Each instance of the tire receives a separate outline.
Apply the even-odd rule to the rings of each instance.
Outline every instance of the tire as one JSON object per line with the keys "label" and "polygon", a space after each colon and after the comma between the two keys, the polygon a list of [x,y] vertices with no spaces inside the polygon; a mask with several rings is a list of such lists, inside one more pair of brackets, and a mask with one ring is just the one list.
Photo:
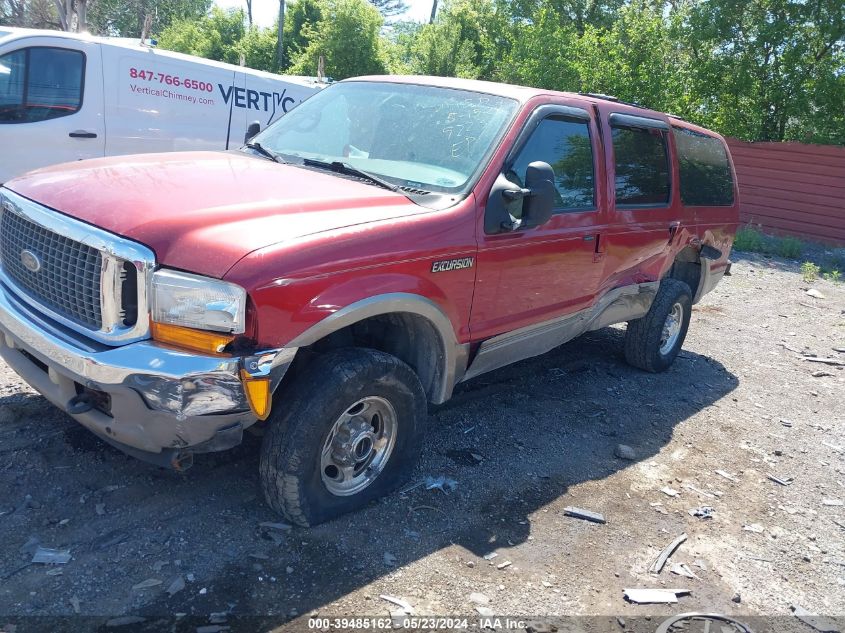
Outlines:
{"label": "tire", "polygon": [[[427,400],[419,379],[410,367],[394,356],[375,350],[360,348],[346,348],[325,354],[314,361],[285,393],[285,399],[278,403],[271,414],[262,445],[260,461],[260,480],[266,500],[273,509],[295,524],[306,527],[316,525],[361,508],[394,490],[407,481],[419,457],[427,419]],[[368,457],[361,459],[369,446]]]}
{"label": "tire", "polygon": [[[657,295],[648,312],[644,317],[628,322],[625,338],[625,356],[628,363],[633,366],[654,373],[665,371],[672,365],[682,346],[690,324],[692,301],[692,293],[687,283],[667,277],[661,282]],[[676,330],[668,321],[671,315],[676,323],[680,317],[680,327]],[[664,326],[669,326],[671,335],[668,340],[664,338]]]}

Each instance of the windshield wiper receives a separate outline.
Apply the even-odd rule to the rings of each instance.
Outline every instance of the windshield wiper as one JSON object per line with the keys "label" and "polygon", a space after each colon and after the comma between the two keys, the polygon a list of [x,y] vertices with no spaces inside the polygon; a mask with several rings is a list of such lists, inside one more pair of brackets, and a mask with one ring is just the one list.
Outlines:
{"label": "windshield wiper", "polygon": [[262,155],[276,162],[283,164],[287,164],[288,161],[284,160],[281,156],[264,147],[258,142],[249,142],[245,144],[245,147],[252,149],[256,151]]}
{"label": "windshield wiper", "polygon": [[345,162],[337,161],[328,162],[307,158],[303,158],[303,165],[327,169],[336,172],[359,177],[367,180],[376,185],[394,192],[400,192],[399,187],[375,175],[357,168]]}

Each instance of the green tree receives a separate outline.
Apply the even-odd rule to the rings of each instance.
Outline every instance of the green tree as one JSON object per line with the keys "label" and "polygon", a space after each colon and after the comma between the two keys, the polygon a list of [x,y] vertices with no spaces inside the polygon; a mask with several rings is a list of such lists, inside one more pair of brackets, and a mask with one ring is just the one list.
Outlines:
{"label": "green tree", "polygon": [[383,22],[382,17],[374,7],[365,0],[328,0],[322,10],[322,17],[310,37],[310,41],[307,47],[295,57],[289,71],[294,74],[307,75],[316,75],[320,55],[325,58],[326,73],[337,80],[358,75],[385,73],[386,69],[383,47],[379,33]]}
{"label": "green tree", "polygon": [[240,9],[225,11],[213,6],[210,14],[198,20],[181,19],[175,21],[162,32],[159,38],[159,45],[163,48],[224,62],[238,64],[242,50],[242,42],[246,33],[244,12]]}
{"label": "green tree", "polygon": [[289,66],[292,59],[301,54],[309,45],[323,14],[323,0],[297,0],[287,6],[285,18],[284,31],[285,67]]}
{"label": "green tree", "polygon": [[150,14],[153,18],[152,33],[160,33],[173,22],[179,20],[198,20],[206,16],[212,4],[212,0],[93,0],[88,10],[87,21],[92,32],[101,34],[128,37],[140,37],[146,16]]}

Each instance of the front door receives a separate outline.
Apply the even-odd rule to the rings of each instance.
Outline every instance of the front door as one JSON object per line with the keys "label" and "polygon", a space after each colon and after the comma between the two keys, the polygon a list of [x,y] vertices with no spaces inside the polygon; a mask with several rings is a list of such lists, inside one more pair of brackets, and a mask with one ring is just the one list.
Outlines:
{"label": "front door", "polygon": [[[602,257],[601,213],[596,188],[601,176],[597,168],[601,151],[596,126],[590,111],[583,107],[541,105],[532,115],[504,166],[503,174],[516,188],[524,186],[526,168],[530,162],[541,161],[551,165],[555,173],[556,197],[555,213],[549,222],[536,228],[508,230],[482,235],[479,240],[477,280],[470,323],[473,340],[483,339],[548,321],[589,307],[600,283],[603,266]],[[518,218],[522,207],[518,206],[510,213]]]}
{"label": "front door", "polygon": [[105,129],[103,118],[103,90],[99,43],[40,36],[12,42],[0,54],[0,148],[0,182],[43,166],[104,155]]}

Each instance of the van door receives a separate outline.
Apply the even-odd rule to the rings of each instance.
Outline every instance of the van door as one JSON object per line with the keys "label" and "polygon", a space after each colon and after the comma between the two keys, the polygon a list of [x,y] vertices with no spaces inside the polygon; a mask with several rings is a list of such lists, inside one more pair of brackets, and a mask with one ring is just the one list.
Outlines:
{"label": "van door", "polygon": [[33,169],[52,164],[104,156],[105,129],[103,115],[103,91],[100,47],[98,43],[47,36],[38,36],[12,41],[0,52],[0,146],[8,149],[0,153],[0,183]]}
{"label": "van door", "polygon": [[[603,266],[597,251],[602,240],[603,194],[596,186],[603,174],[597,127],[590,111],[579,101],[539,106],[531,116],[503,167],[503,175],[518,188],[524,187],[527,165],[535,160],[550,164],[555,172],[556,201],[554,214],[549,222],[535,228],[498,231],[489,234],[484,230],[479,240],[476,287],[472,308],[470,327],[474,338],[486,338],[525,327],[544,323],[589,307],[594,301]],[[514,217],[520,218],[522,202],[509,210]]]}

